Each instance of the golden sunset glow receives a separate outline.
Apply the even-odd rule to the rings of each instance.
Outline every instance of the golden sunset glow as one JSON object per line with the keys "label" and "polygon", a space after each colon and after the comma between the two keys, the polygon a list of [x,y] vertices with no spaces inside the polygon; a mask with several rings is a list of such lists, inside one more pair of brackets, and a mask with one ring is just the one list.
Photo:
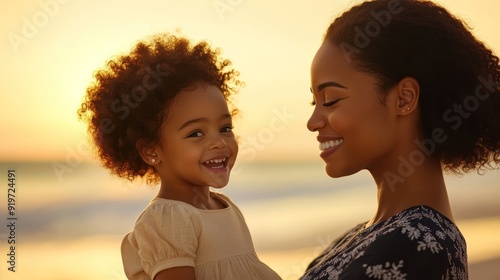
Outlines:
{"label": "golden sunset glow", "polygon": [[[311,110],[307,103],[309,99],[309,72],[310,62],[330,21],[345,8],[358,1],[316,1],[312,4],[299,1],[286,2],[246,1],[113,1],[41,0],[18,3],[2,2],[0,6],[4,12],[0,32],[4,38],[0,43],[2,67],[0,81],[3,86],[1,109],[2,144],[0,148],[0,160],[9,161],[61,159],[81,142],[86,140],[83,126],[76,118],[76,111],[94,72],[113,56],[128,51],[136,41],[155,33],[178,30],[194,40],[209,40],[216,46],[222,48],[224,56],[232,60],[246,86],[241,90],[237,105],[242,113],[236,124],[236,130],[258,153],[258,160],[268,160],[278,157],[289,159],[315,159],[317,150],[314,138],[304,127]],[[498,24],[495,12],[500,6],[497,1],[459,1],[438,1],[469,23],[475,34],[495,50],[500,50],[500,38],[496,36]],[[275,117],[286,116],[274,129],[271,123]]]}
{"label": "golden sunset glow", "polygon": [[[119,248],[122,236],[129,231],[137,215],[154,195],[154,187],[145,187],[143,182],[130,183],[113,177],[98,165],[88,141],[85,124],[77,119],[77,111],[95,72],[114,56],[130,51],[137,41],[159,32],[178,32],[195,41],[206,40],[223,50],[223,56],[231,60],[245,85],[236,98],[236,105],[240,111],[234,122],[240,148],[237,162],[227,192],[234,194],[248,222],[259,256],[286,280],[298,278],[312,259],[334,236],[325,220],[335,217],[333,233],[340,233],[371,214],[377,200],[372,178],[361,172],[355,176],[333,180],[325,175],[315,134],[307,130],[306,123],[311,113],[310,64],[328,26],[335,17],[361,0],[272,1],[256,0],[142,0],[25,0],[0,2],[0,82],[2,99],[0,103],[0,180],[4,187],[6,169],[17,169],[19,191],[18,273],[7,271],[8,249],[6,242],[6,188],[0,188],[0,279],[83,280],[93,279],[124,280]],[[496,275],[500,275],[500,211],[498,204],[500,173],[497,169],[483,176],[447,177],[452,203],[462,219],[457,221],[467,240],[471,265],[496,260]],[[500,0],[463,1],[435,0],[470,25],[473,33],[496,53],[500,54],[499,18]],[[254,174],[269,174],[261,177]]]}

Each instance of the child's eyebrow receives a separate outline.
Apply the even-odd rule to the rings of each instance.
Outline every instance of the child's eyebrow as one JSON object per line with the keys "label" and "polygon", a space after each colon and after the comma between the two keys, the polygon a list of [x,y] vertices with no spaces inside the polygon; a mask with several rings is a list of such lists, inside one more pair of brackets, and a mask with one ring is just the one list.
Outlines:
{"label": "child's eyebrow", "polygon": [[[207,122],[210,121],[206,118],[197,118],[188,121],[181,125],[179,129],[177,130],[181,130],[186,127],[192,124],[197,123],[203,122]],[[223,119],[230,119],[233,117],[229,114],[224,114],[220,117],[221,121]]]}

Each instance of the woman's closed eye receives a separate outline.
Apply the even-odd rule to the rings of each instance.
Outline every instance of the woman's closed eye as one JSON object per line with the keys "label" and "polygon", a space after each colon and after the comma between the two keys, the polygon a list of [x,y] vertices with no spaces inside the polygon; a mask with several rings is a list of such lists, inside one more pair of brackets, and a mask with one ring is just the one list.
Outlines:
{"label": "woman's closed eye", "polygon": [[[343,99],[333,99],[333,100],[326,102],[322,104],[323,106],[327,107],[331,106],[335,104],[341,100]],[[315,106],[317,104],[315,100],[312,100],[310,103],[311,106]]]}
{"label": "woman's closed eye", "polygon": [[343,99],[341,98],[339,99],[333,99],[329,101],[322,104],[323,106],[328,107],[329,107],[335,104],[341,100]]}

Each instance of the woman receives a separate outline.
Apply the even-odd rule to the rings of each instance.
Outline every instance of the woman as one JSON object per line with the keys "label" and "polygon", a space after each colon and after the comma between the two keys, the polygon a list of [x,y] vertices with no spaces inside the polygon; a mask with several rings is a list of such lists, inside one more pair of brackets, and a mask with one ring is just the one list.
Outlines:
{"label": "woman", "polygon": [[324,41],[313,60],[311,68],[311,89],[313,96],[314,111],[307,124],[309,130],[318,133],[318,139],[327,174],[335,178],[350,175],[364,169],[368,170],[374,178],[378,192],[378,207],[372,219],[356,226],[335,241],[310,264],[301,280],[336,279],[468,279],[466,242],[454,222],[442,171],[460,173],[491,168],[500,163],[500,72],[499,59],[482,42],[478,41],[460,21],[443,8],[431,2],[411,0],[375,0],[355,6],[334,21],[328,28]]}

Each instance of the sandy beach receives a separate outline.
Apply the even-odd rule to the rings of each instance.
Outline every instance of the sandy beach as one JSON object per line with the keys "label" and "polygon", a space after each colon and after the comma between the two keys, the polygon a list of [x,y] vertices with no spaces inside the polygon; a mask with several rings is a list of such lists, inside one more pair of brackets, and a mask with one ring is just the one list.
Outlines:
{"label": "sandy beach", "polygon": [[[16,273],[10,273],[3,269],[0,273],[0,279],[23,280],[27,279],[50,280],[92,280],[96,279],[109,280],[125,280],[126,278],[123,272],[119,250],[121,236],[111,235],[107,236],[96,236],[60,242],[46,242],[41,244],[33,243],[24,244],[18,251],[19,261]],[[457,222],[468,242],[469,263],[470,280],[497,280],[500,273],[500,239],[498,235],[492,233],[500,231],[500,216],[494,217],[464,220]],[[290,250],[258,251],[259,257],[276,271],[285,280],[295,280],[299,278],[309,263],[321,250],[322,246],[301,248]]]}
{"label": "sandy beach", "polygon": [[[125,185],[116,179],[112,179],[96,165],[80,169],[74,176],[63,181],[56,181],[50,176],[51,167],[30,164],[19,168],[21,176],[24,168],[30,168],[32,177],[19,177],[23,187],[19,194],[20,202],[16,246],[16,272],[10,272],[6,261],[9,250],[5,230],[0,230],[0,279],[17,280],[125,280],[119,248],[122,237],[130,230],[137,216],[154,195],[154,189],[146,189],[142,186]],[[245,172],[235,176],[229,188],[224,190],[242,210],[253,237],[255,247],[260,258],[286,280],[298,279],[312,259],[316,256],[335,238],[354,225],[370,218],[376,204],[372,180],[363,174],[344,179],[332,180],[324,175],[320,167],[303,164],[247,167]],[[447,177],[449,192],[456,221],[467,241],[471,280],[500,280],[500,207],[498,200],[500,192],[498,171],[484,176]]]}

